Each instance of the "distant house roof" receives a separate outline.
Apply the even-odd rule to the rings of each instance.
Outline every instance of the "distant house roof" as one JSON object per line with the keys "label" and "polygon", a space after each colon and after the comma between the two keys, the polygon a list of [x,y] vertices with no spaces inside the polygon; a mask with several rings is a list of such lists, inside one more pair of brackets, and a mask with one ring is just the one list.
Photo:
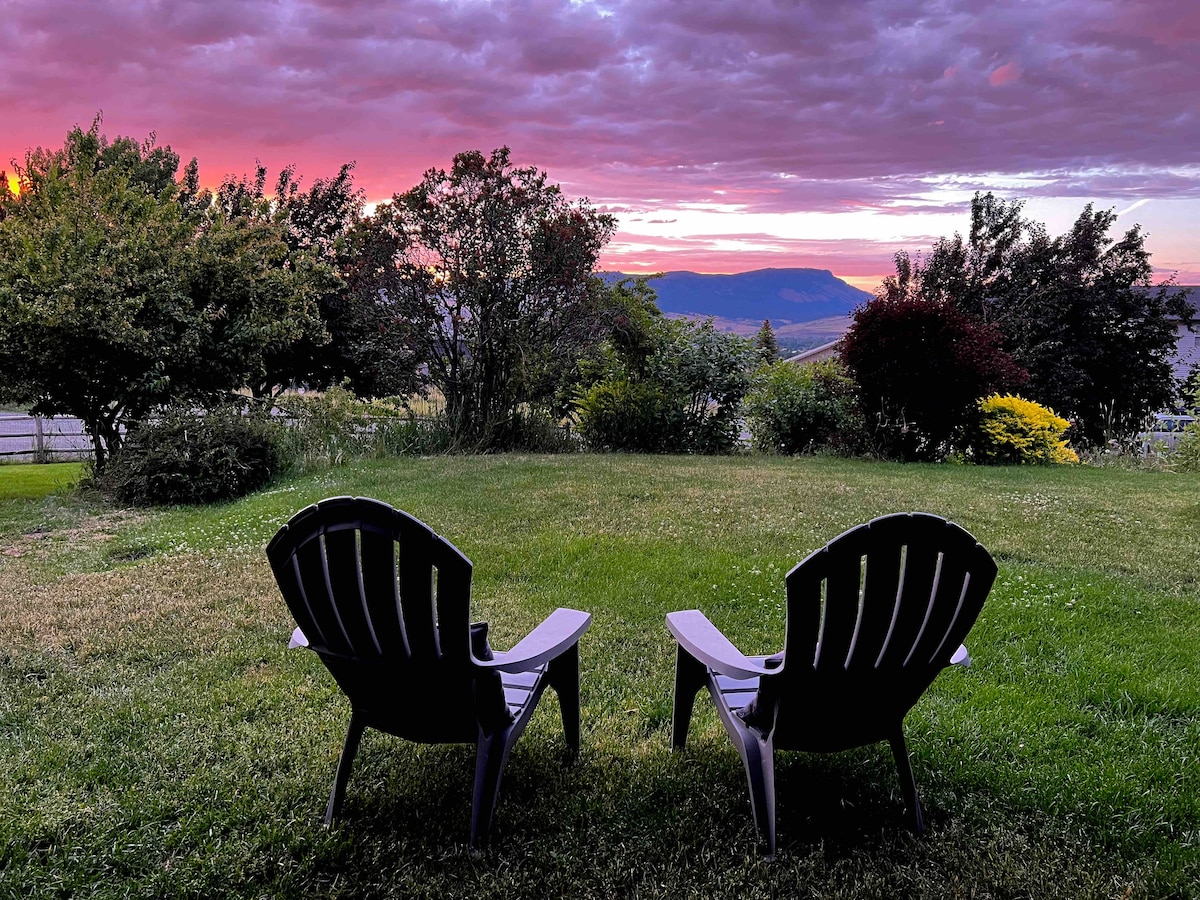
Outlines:
{"label": "distant house roof", "polygon": [[837,347],[840,342],[840,338],[806,350],[785,359],[784,362],[798,364],[817,362],[837,356]]}
{"label": "distant house roof", "polygon": [[1200,286],[1181,285],[1170,288],[1171,295],[1186,290],[1191,290],[1188,300],[1193,309],[1196,322],[1189,330],[1177,316],[1168,316],[1176,325],[1176,346],[1171,358],[1173,374],[1176,379],[1182,381],[1186,379],[1193,367],[1200,366]]}

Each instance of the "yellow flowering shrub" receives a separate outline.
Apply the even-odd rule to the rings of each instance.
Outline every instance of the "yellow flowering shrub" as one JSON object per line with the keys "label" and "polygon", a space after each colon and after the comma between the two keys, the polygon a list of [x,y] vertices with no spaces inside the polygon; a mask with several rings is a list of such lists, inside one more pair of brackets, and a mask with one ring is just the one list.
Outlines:
{"label": "yellow flowering shrub", "polygon": [[975,461],[982,463],[1023,464],[1055,464],[1076,463],[1080,460],[1063,436],[1070,423],[1047,407],[1014,395],[994,394],[979,401],[980,420],[973,448]]}

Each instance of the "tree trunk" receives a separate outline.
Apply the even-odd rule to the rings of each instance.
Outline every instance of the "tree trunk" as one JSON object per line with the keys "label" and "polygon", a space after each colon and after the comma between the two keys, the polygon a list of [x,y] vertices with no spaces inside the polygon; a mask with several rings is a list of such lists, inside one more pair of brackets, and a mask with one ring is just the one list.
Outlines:
{"label": "tree trunk", "polygon": [[97,475],[103,472],[107,463],[107,449],[102,436],[102,428],[98,419],[88,418],[83,420],[84,428],[92,441],[95,461],[94,470]]}

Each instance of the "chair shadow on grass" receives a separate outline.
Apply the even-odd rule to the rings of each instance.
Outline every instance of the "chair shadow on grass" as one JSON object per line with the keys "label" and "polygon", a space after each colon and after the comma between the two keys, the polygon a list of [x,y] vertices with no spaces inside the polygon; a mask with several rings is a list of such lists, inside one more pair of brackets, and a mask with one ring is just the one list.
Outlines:
{"label": "chair shadow on grass", "polygon": [[[506,773],[493,825],[495,837],[478,858],[501,860],[555,846],[575,854],[598,839],[640,846],[662,861],[692,844],[725,845],[735,858],[753,854],[756,835],[740,759],[722,734],[697,735],[684,753],[669,753],[669,728],[659,725],[651,741],[660,745],[639,762],[589,747],[586,730],[580,755],[573,759],[553,732],[554,703],[539,712]],[[470,745],[418,745],[381,733],[366,735],[336,831],[353,844],[381,841],[432,857],[469,853],[464,837],[469,819],[474,751]],[[906,827],[906,812],[889,751],[882,744],[833,756],[793,752],[777,756],[779,843],[781,853],[806,855],[818,848],[828,858],[894,846],[896,840],[919,841]],[[931,798],[947,791],[960,796],[970,788],[934,783],[927,777],[922,784]],[[947,815],[935,804],[926,804],[930,829],[935,832]],[[313,787],[313,798],[320,798],[323,780]]]}
{"label": "chair shadow on grass", "polygon": [[[837,856],[924,840],[912,831],[890,751],[886,743],[832,754],[820,754],[801,751],[776,753],[778,846],[781,853],[806,854],[819,847],[826,855]],[[745,772],[738,755],[722,732],[693,736],[686,751],[673,754],[663,777],[667,790],[681,798],[682,811],[671,824],[681,840],[698,829],[708,829],[713,839],[730,847],[734,856],[765,849],[752,817]],[[935,799],[947,792],[960,797],[972,790],[971,786],[948,784],[927,774],[921,781],[928,834],[932,836],[953,813],[943,810]]]}
{"label": "chair shadow on grass", "polygon": [[[476,751],[471,744],[418,744],[371,729],[364,735],[341,812],[332,827],[351,841],[370,839],[417,847],[430,856],[467,851]],[[577,756],[565,745],[556,721],[559,715],[556,698],[543,699],[528,731],[513,750],[503,779],[493,821],[494,839],[479,849],[485,859],[494,847],[509,852],[524,843],[524,835],[561,833],[561,840],[568,841],[575,826],[564,822],[562,812],[589,802],[588,783],[598,775],[590,770],[586,737],[582,751]],[[325,781],[313,784],[313,797],[320,797]],[[304,801],[314,814],[318,807],[308,799]]]}

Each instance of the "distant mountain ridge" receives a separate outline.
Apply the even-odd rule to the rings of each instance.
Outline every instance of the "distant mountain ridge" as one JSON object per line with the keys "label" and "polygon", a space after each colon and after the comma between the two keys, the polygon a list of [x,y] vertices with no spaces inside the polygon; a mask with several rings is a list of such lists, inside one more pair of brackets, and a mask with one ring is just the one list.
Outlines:
{"label": "distant mountain ridge", "polygon": [[[668,272],[648,282],[656,293],[659,308],[668,316],[713,317],[718,327],[742,334],[753,334],[768,318],[779,337],[811,343],[839,337],[849,325],[849,316],[855,308],[871,298],[871,294],[849,285],[826,270],[806,268],[769,268],[734,274],[703,274],[686,271]],[[611,282],[629,276],[619,273],[605,273],[604,277]]]}

